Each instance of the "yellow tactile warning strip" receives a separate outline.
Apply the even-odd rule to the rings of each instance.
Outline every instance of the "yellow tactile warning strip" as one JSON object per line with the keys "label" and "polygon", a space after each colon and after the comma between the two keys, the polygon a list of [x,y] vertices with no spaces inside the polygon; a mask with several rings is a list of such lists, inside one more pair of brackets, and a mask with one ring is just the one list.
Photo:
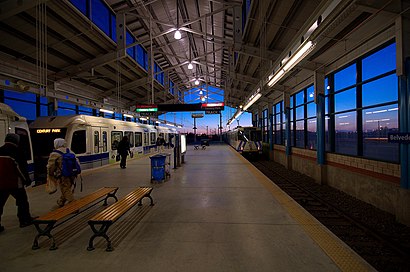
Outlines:
{"label": "yellow tactile warning strip", "polygon": [[234,152],[244,161],[245,161],[248,168],[255,176],[258,180],[277,200],[288,212],[295,220],[307,233],[323,250],[335,263],[342,271],[374,271],[376,270],[367,263],[351,249],[338,238],[324,226],[285,193],[276,185],[273,183],[255,167],[244,159],[240,154],[232,150]]}

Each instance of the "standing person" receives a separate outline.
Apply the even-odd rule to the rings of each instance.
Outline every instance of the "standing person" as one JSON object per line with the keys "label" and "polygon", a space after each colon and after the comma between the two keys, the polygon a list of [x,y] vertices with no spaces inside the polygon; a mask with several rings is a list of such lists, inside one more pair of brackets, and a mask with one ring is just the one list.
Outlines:
{"label": "standing person", "polygon": [[27,166],[27,161],[23,150],[19,148],[20,138],[19,134],[8,133],[5,138],[5,144],[0,147],[0,177],[0,232],[4,231],[4,228],[1,224],[1,218],[4,206],[9,196],[12,195],[16,200],[17,212],[17,216],[19,219],[20,227],[25,227],[31,225],[34,219],[30,213],[28,198],[24,186],[27,186],[31,184],[31,180],[28,173]]}
{"label": "standing person", "polygon": [[119,143],[117,149],[118,155],[119,153],[121,157],[120,166],[123,169],[127,168],[126,167],[126,160],[128,155],[130,151],[130,144],[127,136],[124,136],[120,142]]}
{"label": "standing person", "polygon": [[54,145],[55,151],[51,152],[48,160],[47,169],[47,179],[50,179],[59,184],[61,195],[57,201],[58,207],[63,207],[67,201],[68,204],[74,200],[73,191],[74,182],[75,176],[63,175],[63,154],[67,152],[76,155],[66,147],[66,143],[64,139],[60,138],[56,138],[54,141]]}

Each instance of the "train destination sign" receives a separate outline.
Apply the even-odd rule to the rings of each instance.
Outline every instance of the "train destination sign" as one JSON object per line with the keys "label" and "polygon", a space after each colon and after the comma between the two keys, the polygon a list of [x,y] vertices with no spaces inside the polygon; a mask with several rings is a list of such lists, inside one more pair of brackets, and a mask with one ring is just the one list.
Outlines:
{"label": "train destination sign", "polygon": [[388,142],[393,143],[410,143],[410,133],[388,133]]}
{"label": "train destination sign", "polygon": [[36,132],[37,134],[52,133],[60,133],[61,131],[61,129],[54,128],[52,129],[37,129]]}

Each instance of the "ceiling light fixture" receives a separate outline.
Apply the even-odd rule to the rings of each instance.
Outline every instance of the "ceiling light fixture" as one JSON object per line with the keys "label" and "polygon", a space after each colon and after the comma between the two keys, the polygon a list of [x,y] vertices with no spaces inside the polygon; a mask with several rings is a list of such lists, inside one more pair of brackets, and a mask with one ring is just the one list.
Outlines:
{"label": "ceiling light fixture", "polygon": [[179,10],[178,0],[176,1],[176,5],[177,13],[176,11],[177,19],[177,25],[176,29],[177,29],[174,34],[174,38],[177,40],[181,39],[182,36],[180,31],[179,28],[179,14],[178,10]]}
{"label": "ceiling light fixture", "polygon": [[112,114],[115,112],[110,110],[104,109],[100,109],[100,113],[101,112]]}
{"label": "ceiling light fixture", "polygon": [[190,62],[188,65],[188,69],[191,70],[193,69],[193,64]]}
{"label": "ceiling light fixture", "polygon": [[290,70],[302,60],[305,56],[315,45],[312,41],[307,41],[296,53],[287,60],[283,67],[278,70],[274,76],[270,75],[268,78],[268,86],[271,87],[275,84],[282,78],[284,74]]}
{"label": "ceiling light fixture", "polygon": [[194,85],[199,85],[199,80],[197,78],[194,83],[196,84]]}

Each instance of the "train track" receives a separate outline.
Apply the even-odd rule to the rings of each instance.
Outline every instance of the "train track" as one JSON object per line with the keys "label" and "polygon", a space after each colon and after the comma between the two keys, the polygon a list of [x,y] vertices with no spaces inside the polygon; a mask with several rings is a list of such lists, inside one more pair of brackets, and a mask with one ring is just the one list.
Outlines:
{"label": "train track", "polygon": [[410,228],[395,222],[391,215],[371,206],[329,186],[317,184],[310,178],[297,172],[288,170],[281,165],[271,161],[251,161],[255,166],[305,209],[375,268],[379,271],[389,271],[401,272],[410,271]]}

